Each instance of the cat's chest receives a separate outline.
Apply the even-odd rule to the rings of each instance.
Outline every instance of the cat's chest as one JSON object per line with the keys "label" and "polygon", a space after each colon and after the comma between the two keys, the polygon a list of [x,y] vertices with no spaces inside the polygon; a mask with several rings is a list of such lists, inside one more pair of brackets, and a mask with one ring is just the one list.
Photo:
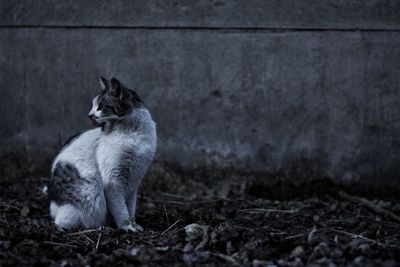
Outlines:
{"label": "cat's chest", "polygon": [[98,156],[106,157],[110,157],[113,155],[117,155],[124,152],[133,150],[137,150],[142,144],[143,146],[143,141],[140,134],[134,133],[112,133],[114,134],[105,135],[100,138],[98,147],[97,152]]}
{"label": "cat's chest", "polygon": [[119,157],[121,153],[130,147],[127,141],[128,139],[129,138],[125,135],[119,134],[114,134],[112,135],[102,136],[99,141],[98,147],[96,152],[96,156],[98,160],[112,163],[112,159]]}

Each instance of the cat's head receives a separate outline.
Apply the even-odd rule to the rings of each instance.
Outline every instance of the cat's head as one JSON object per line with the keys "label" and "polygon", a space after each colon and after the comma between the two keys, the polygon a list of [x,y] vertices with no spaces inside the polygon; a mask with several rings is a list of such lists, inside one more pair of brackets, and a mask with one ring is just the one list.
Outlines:
{"label": "cat's head", "polygon": [[90,121],[94,126],[98,127],[102,127],[108,123],[111,123],[122,118],[126,115],[130,113],[133,109],[143,107],[143,102],[139,97],[134,91],[127,88],[117,79],[112,77],[110,81],[100,76],[100,82],[102,89],[101,93],[99,95],[95,96],[92,102],[92,108],[88,114]]}

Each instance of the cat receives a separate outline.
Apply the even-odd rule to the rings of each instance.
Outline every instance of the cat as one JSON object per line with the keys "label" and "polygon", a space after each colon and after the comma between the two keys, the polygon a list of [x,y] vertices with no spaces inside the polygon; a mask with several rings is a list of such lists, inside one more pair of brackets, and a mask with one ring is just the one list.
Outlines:
{"label": "cat", "polygon": [[105,225],[108,213],[113,218],[116,225],[120,228],[134,232],[143,231],[142,227],[135,222],[136,204],[138,188],[147,170],[155,155],[157,139],[156,134],[156,125],[152,118],[150,113],[139,96],[134,91],[127,88],[115,77],[110,80],[100,77],[102,92],[92,100],[92,108],[89,113],[89,120],[96,128],[73,137],[64,145],[61,151],[56,157],[52,165],[49,188],[50,208],[50,214],[57,226],[67,229],[79,227],[88,228],[95,228]]}

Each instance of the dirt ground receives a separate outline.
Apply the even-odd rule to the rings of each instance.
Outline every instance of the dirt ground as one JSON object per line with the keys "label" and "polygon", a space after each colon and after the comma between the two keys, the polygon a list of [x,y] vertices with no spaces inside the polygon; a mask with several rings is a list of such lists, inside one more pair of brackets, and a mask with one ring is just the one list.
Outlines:
{"label": "dirt ground", "polygon": [[[203,184],[173,170],[152,171],[142,187],[139,200],[137,222],[146,229],[143,233],[136,234],[106,227],[83,231],[78,229],[62,232],[58,231],[49,219],[47,196],[41,192],[49,178],[38,176],[0,179],[0,266],[190,266],[397,266],[400,261],[400,218],[400,202],[396,200],[389,201],[355,198],[345,193],[331,192],[327,194],[309,192],[303,196],[299,192],[293,196],[278,198],[273,194],[268,198],[255,194],[256,190],[246,183],[229,183],[216,181]],[[190,228],[193,232],[184,230],[189,224],[198,224]]]}

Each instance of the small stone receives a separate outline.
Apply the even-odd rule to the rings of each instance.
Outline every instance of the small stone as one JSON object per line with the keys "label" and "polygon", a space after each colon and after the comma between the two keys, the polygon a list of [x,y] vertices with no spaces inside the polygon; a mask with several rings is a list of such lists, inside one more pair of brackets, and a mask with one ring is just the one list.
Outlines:
{"label": "small stone", "polygon": [[364,228],[368,225],[366,221],[361,221],[359,224],[359,226],[360,228]]}
{"label": "small stone", "polygon": [[188,241],[192,241],[197,239],[201,237],[203,234],[203,226],[202,226],[198,224],[194,223],[186,226],[185,227],[186,236]]}
{"label": "small stone", "polygon": [[194,245],[190,242],[186,244],[182,250],[184,253],[188,253],[192,251],[193,251],[194,247]]}
{"label": "small stone", "polygon": [[129,255],[133,256],[137,256],[140,250],[140,248],[139,247],[135,247],[133,248],[129,251]]}
{"label": "small stone", "polygon": [[279,266],[285,267],[288,266],[288,267],[292,265],[291,264],[285,260],[281,259],[277,260],[278,267]]}
{"label": "small stone", "polygon": [[332,257],[336,259],[338,259],[342,258],[343,254],[343,253],[342,251],[338,249],[334,249],[332,252]]}
{"label": "small stone", "polygon": [[364,254],[369,254],[369,253],[371,249],[370,245],[366,243],[362,244],[357,248]]}
{"label": "small stone", "polygon": [[169,246],[158,246],[160,247],[155,247],[156,251],[161,252],[165,252],[169,250]]}
{"label": "small stone", "polygon": [[0,247],[1,247],[6,250],[10,248],[11,246],[11,242],[9,241],[0,241]]}
{"label": "small stone", "polygon": [[363,256],[360,256],[356,257],[353,261],[353,263],[357,264],[361,264],[362,262],[363,260],[364,262],[364,257]]}
{"label": "small stone", "polygon": [[291,257],[302,257],[304,255],[305,251],[303,247],[301,246],[297,246],[291,253]]}
{"label": "small stone", "polygon": [[254,260],[253,259],[252,266],[255,267],[276,267],[278,266],[271,261]]}
{"label": "small stone", "polygon": [[304,264],[301,260],[301,259],[296,257],[291,263],[291,266],[294,267],[303,267],[304,265]]}
{"label": "small stone", "polygon": [[315,225],[313,228],[309,233],[307,237],[307,242],[310,244],[312,244],[314,240],[314,236],[317,231],[317,227]]}
{"label": "small stone", "polygon": [[20,213],[21,213],[21,216],[26,217],[28,215],[29,211],[30,211],[28,206],[24,205]]}
{"label": "small stone", "polygon": [[235,250],[233,246],[231,241],[227,241],[226,246],[226,251],[228,255],[232,255],[233,254]]}

